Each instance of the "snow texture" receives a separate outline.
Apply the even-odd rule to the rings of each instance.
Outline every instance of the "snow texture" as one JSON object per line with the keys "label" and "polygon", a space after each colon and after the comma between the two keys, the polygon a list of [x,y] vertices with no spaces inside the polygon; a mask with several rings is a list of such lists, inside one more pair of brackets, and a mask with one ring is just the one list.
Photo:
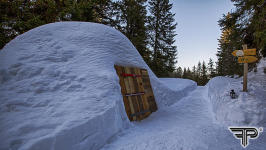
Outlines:
{"label": "snow texture", "polygon": [[[248,72],[248,92],[242,92],[242,86],[243,78],[235,78],[237,79],[226,77],[216,77],[210,81],[207,85],[208,89],[208,93],[212,106],[211,104],[212,109],[215,114],[215,119],[220,123],[229,126],[235,125],[234,126],[240,125],[243,126],[257,126],[262,127],[260,126],[266,127],[266,73],[263,71],[266,70],[266,62],[265,58],[260,61],[257,68],[257,72]],[[232,100],[229,94],[232,88],[236,92],[237,98]]]}
{"label": "snow texture", "polygon": [[[164,97],[169,97],[172,99],[168,99],[167,101],[162,101],[165,105],[169,106],[173,104],[178,100],[186,96],[187,95],[197,87],[197,83],[191,80],[186,79],[170,78],[160,78],[160,80],[164,85],[169,87],[169,91],[170,90],[174,92],[168,92],[162,93],[166,96]],[[167,94],[169,95],[166,95]]]}
{"label": "snow texture", "polygon": [[154,93],[159,110],[178,101],[190,90],[196,87],[196,83],[172,79],[174,84],[180,84],[176,90],[173,85],[170,89],[164,84],[165,79],[158,79],[147,66],[140,55],[131,43],[123,34],[112,28],[101,24],[78,22],[61,22],[44,25],[29,31],[17,37],[6,45],[0,52],[0,150],[94,150],[100,148],[113,137],[122,130],[132,126],[127,117],[125,112],[119,83],[119,79],[114,68],[114,64],[126,66],[133,66],[147,69],[149,73]]}

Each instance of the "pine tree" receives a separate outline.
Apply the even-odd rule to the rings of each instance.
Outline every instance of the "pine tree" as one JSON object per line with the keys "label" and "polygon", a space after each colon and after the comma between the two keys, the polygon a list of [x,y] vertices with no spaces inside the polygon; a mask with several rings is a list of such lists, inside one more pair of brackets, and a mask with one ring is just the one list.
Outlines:
{"label": "pine tree", "polygon": [[213,60],[210,58],[209,59],[208,66],[209,78],[211,78],[215,77],[215,73],[214,64]]}
{"label": "pine tree", "polygon": [[208,80],[207,75],[207,68],[205,63],[203,60],[202,64],[201,75],[201,79],[200,83],[201,85],[205,85],[206,84]]}
{"label": "pine tree", "polygon": [[169,3],[169,0],[150,0],[149,2],[149,6],[150,16],[148,17],[149,37],[149,47],[153,50],[152,59],[152,63],[151,67],[157,76],[167,76],[168,72],[172,72],[175,70],[176,58],[177,53],[176,46],[173,45],[175,41],[174,39],[175,35],[176,35],[174,30],[175,30],[177,24],[175,23],[174,16],[175,14],[171,13],[172,4]]}
{"label": "pine tree", "polygon": [[187,71],[185,67],[184,66],[182,78],[186,79],[187,77]]}
{"label": "pine tree", "polygon": [[115,23],[116,21],[115,27],[119,30],[131,41],[138,51],[142,57],[143,57],[147,64],[150,64],[150,51],[147,47],[147,27],[146,29],[147,15],[146,6],[145,4],[147,0],[121,0],[123,1],[119,1],[114,4],[115,18]]}
{"label": "pine tree", "polygon": [[192,80],[196,81],[197,73],[195,64],[192,68]]}
{"label": "pine tree", "polygon": [[176,77],[178,78],[182,78],[182,76],[183,72],[181,67],[178,67],[176,71],[177,75]]}
{"label": "pine tree", "polygon": [[187,69],[187,79],[189,79],[193,80],[192,73],[189,67]]}
{"label": "pine tree", "polygon": [[223,17],[220,21],[219,19],[219,24],[222,28],[222,33],[220,39],[218,40],[219,44],[218,53],[217,52],[218,62],[218,74],[221,75],[227,75],[240,74],[243,72],[242,71],[241,67],[237,61],[237,58],[232,55],[232,52],[237,49],[242,49],[241,47],[241,43],[243,43],[241,40],[239,28],[235,21],[233,19],[232,21],[232,16],[229,12],[228,14],[223,16]]}
{"label": "pine tree", "polygon": [[196,71],[196,77],[195,81],[199,84],[201,80],[201,76],[202,70],[201,62],[198,62],[197,68]]}

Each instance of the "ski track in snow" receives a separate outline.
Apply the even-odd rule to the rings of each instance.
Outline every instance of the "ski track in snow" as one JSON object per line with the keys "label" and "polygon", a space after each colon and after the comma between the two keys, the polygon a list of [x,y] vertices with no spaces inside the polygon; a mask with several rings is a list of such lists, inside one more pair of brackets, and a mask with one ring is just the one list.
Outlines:
{"label": "ski track in snow", "polygon": [[[211,109],[207,94],[207,87],[198,87],[198,88],[178,102],[169,107],[165,108],[154,113],[148,118],[140,122],[133,122],[134,126],[128,129],[123,131],[116,136],[106,145],[101,150],[200,150],[210,149],[229,150],[236,150],[243,149],[240,145],[240,140],[234,138],[232,133],[230,133],[227,127],[220,125],[212,119],[214,115]],[[265,144],[265,134],[261,134],[259,138],[254,141],[250,140],[250,145],[245,149],[251,149],[262,150]]]}

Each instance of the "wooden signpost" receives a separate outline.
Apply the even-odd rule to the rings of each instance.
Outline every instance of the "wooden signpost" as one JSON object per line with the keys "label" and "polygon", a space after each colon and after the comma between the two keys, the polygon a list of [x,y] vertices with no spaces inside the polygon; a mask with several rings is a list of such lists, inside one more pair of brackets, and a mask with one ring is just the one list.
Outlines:
{"label": "wooden signpost", "polygon": [[246,45],[242,45],[243,49],[244,50],[236,50],[232,52],[233,57],[234,56],[237,56],[238,58],[238,63],[244,63],[244,67],[243,84],[243,91],[246,92],[247,92],[247,81],[248,67],[248,63],[252,63],[257,61],[258,59],[254,56],[249,56],[252,55],[256,55],[256,49],[252,48],[254,49],[247,49],[247,45],[245,44]]}

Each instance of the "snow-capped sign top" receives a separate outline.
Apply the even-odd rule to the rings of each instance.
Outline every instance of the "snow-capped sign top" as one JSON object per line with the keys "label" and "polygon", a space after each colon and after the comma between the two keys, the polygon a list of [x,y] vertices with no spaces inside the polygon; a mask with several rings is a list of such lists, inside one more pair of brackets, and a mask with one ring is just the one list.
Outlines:
{"label": "snow-capped sign top", "polygon": [[85,149],[97,149],[103,145],[106,141],[125,126],[129,124],[124,108],[119,83],[119,79],[115,71],[114,64],[126,66],[132,66],[148,69],[155,97],[159,108],[173,103],[179,99],[174,93],[183,91],[176,91],[170,90],[154,75],[130,41],[120,32],[110,27],[101,24],[81,22],[59,22],[45,25],[31,30],[17,37],[6,45],[0,52],[0,149],[40,150],[59,149],[69,150],[72,149],[78,150]]}

